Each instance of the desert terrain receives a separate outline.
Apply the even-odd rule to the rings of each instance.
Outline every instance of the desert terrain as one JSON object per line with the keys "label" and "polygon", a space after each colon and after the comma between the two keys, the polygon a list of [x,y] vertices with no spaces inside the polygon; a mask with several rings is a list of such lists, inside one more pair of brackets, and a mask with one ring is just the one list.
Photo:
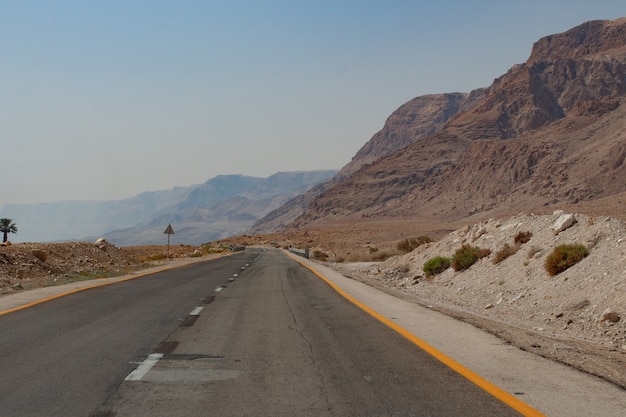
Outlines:
{"label": "desert terrain", "polygon": [[[522,349],[572,366],[626,388],[626,281],[626,223],[614,217],[557,211],[551,214],[522,213],[504,218],[484,220],[473,224],[422,224],[418,221],[351,222],[306,230],[290,235],[279,234],[235,237],[206,246],[175,245],[170,247],[170,259],[211,256],[224,250],[220,245],[237,244],[272,247],[308,247],[311,253],[323,258],[319,261],[349,277],[366,283],[394,295],[434,309],[483,329]],[[0,247],[0,287],[2,295],[80,280],[120,275],[166,262],[166,246],[117,247],[105,241],[44,244],[27,243]],[[452,256],[464,243],[490,250],[491,254],[464,271],[455,271],[452,267],[433,277],[425,277],[423,266],[428,259],[437,256]],[[583,244],[589,249],[589,255],[577,264],[555,276],[549,276],[544,267],[546,257],[558,244]],[[530,232],[530,238],[515,254],[494,265],[495,254],[506,244],[513,246],[514,236],[520,232]],[[427,235],[434,240],[402,255],[396,248],[402,238]],[[552,227],[561,215],[571,215],[576,223],[556,234]]]}

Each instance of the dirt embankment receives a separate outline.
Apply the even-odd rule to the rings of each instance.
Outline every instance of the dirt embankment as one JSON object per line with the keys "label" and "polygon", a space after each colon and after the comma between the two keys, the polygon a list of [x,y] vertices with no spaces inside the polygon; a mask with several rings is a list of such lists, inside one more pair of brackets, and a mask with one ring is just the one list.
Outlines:
{"label": "dirt embankment", "polygon": [[[81,280],[94,279],[122,275],[148,267],[154,264],[166,260],[168,253],[166,246],[143,246],[119,248],[104,240],[95,242],[37,243],[25,243],[0,246],[0,295],[10,294],[19,291],[54,285],[58,285]],[[173,259],[204,255],[207,251],[206,248],[187,245],[177,245],[169,247],[169,257]]]}
{"label": "dirt embankment", "polygon": [[[556,212],[552,215],[521,214],[506,220],[490,220],[454,231],[442,239],[419,247],[407,255],[393,257],[381,263],[328,264],[346,275],[382,289],[395,295],[441,311],[485,329],[526,350],[559,361],[604,378],[626,389],[626,262],[626,223],[604,216],[572,215],[575,220],[573,225],[558,233],[553,228],[559,218],[568,213]],[[451,267],[432,277],[426,277],[422,266],[436,256],[451,257],[464,244],[491,250],[491,254],[465,270],[456,271]],[[553,277],[545,269],[546,259],[556,246],[563,244],[580,244],[588,247],[589,255],[577,264]],[[494,265],[495,255],[507,245],[514,247],[514,237],[520,233],[530,233],[530,240],[520,245],[517,252]]]}

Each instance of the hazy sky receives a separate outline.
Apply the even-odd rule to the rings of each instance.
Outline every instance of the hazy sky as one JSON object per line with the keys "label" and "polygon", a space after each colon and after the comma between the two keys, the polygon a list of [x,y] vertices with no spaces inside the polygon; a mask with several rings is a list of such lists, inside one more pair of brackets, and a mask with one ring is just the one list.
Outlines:
{"label": "hazy sky", "polygon": [[0,0],[0,131],[2,147],[0,207],[8,203],[27,203],[63,200],[98,200],[126,198],[144,191],[199,184],[219,174],[242,174],[265,177],[279,171],[339,168],[346,164],[361,146],[382,127],[388,115],[405,102],[422,94],[464,91],[487,86],[515,64],[527,60],[534,42],[543,36],[566,30],[588,20],[626,17],[625,0],[424,1],[374,0],[209,1],[175,0],[30,1]]}

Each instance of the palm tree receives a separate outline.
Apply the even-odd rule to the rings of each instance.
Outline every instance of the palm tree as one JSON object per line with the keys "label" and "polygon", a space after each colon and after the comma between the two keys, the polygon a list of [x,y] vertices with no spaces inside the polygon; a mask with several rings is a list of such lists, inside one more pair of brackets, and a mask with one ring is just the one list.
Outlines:
{"label": "palm tree", "polygon": [[12,219],[5,218],[1,218],[3,219],[0,219],[0,230],[3,234],[3,243],[8,241],[8,233],[12,233],[16,234],[18,230],[16,224],[12,223]]}

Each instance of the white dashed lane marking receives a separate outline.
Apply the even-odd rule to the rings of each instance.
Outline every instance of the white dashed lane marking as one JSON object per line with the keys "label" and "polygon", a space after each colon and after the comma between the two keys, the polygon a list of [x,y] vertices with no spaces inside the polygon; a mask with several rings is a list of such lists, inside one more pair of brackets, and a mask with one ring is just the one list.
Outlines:
{"label": "white dashed lane marking", "polygon": [[150,370],[164,355],[160,353],[153,353],[148,356],[138,367],[125,378],[126,381],[138,381],[142,379]]}
{"label": "white dashed lane marking", "polygon": [[189,315],[192,316],[196,316],[200,314],[200,312],[205,308],[200,306],[195,308],[194,308]]}

